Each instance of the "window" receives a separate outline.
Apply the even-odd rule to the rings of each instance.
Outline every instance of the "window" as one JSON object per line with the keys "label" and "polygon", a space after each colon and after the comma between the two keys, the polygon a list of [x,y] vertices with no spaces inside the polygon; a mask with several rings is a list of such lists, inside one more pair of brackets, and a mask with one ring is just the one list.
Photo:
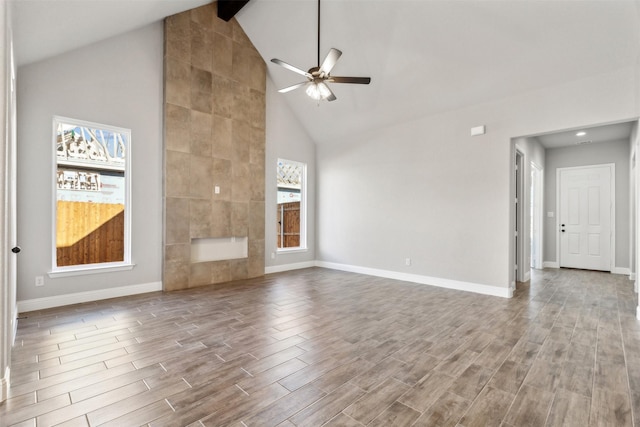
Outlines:
{"label": "window", "polygon": [[130,130],[59,117],[54,117],[55,174],[53,272],[85,271],[98,268],[130,266],[130,205],[129,201],[130,193]]}
{"label": "window", "polygon": [[278,159],[277,170],[277,247],[278,251],[305,250],[306,246],[306,164],[288,160]]}

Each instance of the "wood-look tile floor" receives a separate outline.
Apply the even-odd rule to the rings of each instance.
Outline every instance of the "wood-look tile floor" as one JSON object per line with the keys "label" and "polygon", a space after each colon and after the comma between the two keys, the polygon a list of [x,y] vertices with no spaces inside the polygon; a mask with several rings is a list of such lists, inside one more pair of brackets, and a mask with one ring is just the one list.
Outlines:
{"label": "wood-look tile floor", "polygon": [[331,270],[316,268],[266,276],[259,279],[172,293],[154,293],[23,314],[12,356],[10,397],[0,408],[0,425],[39,426],[139,426],[467,426],[640,426],[640,323],[635,319],[636,299],[631,281],[625,276],[570,270],[535,271],[531,284],[520,284],[514,299],[504,299]]}

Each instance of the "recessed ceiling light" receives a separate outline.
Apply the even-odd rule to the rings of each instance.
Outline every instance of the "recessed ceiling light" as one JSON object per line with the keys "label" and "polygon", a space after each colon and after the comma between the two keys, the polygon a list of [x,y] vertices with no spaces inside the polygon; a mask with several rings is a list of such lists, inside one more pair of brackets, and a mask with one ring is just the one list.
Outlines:
{"label": "recessed ceiling light", "polygon": [[586,132],[582,131],[581,131],[577,133],[576,132],[576,136],[581,137],[586,135]]}

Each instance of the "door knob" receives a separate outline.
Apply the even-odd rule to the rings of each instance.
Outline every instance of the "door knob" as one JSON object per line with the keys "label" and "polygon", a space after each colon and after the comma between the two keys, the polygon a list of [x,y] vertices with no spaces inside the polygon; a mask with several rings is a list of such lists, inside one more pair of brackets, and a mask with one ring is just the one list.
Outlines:
{"label": "door knob", "polygon": [[21,252],[21,248],[18,246],[14,247],[10,250],[15,254],[17,254]]}

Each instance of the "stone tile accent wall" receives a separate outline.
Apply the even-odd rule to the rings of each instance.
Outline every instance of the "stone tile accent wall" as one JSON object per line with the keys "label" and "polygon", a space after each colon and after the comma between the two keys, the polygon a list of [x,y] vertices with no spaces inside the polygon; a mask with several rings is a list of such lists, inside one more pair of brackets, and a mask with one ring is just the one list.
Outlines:
{"label": "stone tile accent wall", "polygon": [[[266,65],[235,19],[227,23],[217,17],[216,3],[200,7],[165,19],[165,93],[164,116],[165,121],[164,212],[164,254],[163,281],[165,290],[174,290],[260,276],[264,274],[265,197],[265,115]],[[193,238],[243,237],[248,235],[248,258],[196,263],[190,263],[190,245]],[[220,188],[219,194],[214,194],[215,185]]]}

